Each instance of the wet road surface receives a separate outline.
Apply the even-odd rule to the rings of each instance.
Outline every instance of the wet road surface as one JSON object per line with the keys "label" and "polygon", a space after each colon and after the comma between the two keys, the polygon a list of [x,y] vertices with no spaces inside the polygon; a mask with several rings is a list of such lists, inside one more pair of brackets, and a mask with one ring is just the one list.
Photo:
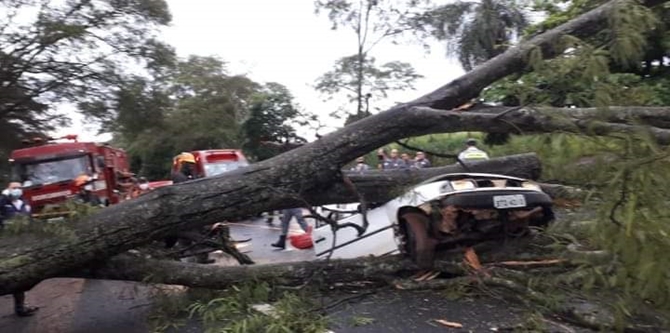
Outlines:
{"label": "wet road surface", "polygon": [[[131,282],[73,279],[50,279],[39,284],[27,294],[28,303],[41,307],[36,316],[28,318],[19,318],[13,315],[13,301],[11,296],[0,296],[0,333],[17,333],[146,333],[150,331],[146,321],[151,302],[147,299],[147,288],[139,283]],[[523,319],[524,311],[498,299],[450,300],[444,295],[434,292],[405,291],[386,289],[361,299],[340,305],[330,310],[333,332],[484,332],[503,331],[498,328],[510,327]],[[231,235],[238,240],[251,238],[251,242],[243,243],[238,247],[258,263],[311,260],[314,256],[313,250],[293,249],[287,241],[287,250],[279,251],[270,246],[279,236],[278,222],[268,226],[263,218],[258,220],[231,224]],[[435,323],[433,319],[441,319],[463,324],[463,329],[447,328]],[[180,333],[201,331],[197,324],[188,326],[171,332]],[[372,323],[359,326],[354,326],[355,318],[372,318]],[[234,264],[231,258],[217,256],[217,264],[222,265]],[[290,234],[301,232],[296,224],[292,223]],[[567,331],[560,329],[555,332]]]}

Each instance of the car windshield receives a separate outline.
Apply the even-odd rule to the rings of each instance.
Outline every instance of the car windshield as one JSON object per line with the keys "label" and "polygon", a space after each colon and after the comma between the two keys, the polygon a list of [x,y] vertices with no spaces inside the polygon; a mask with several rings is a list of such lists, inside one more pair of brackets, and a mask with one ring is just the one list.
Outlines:
{"label": "car windshield", "polygon": [[13,169],[14,177],[21,180],[22,182],[29,181],[34,185],[41,185],[76,179],[77,176],[85,173],[89,173],[91,166],[86,156],[81,156],[72,158],[32,162],[28,163],[16,163]]}
{"label": "car windshield", "polygon": [[243,167],[247,165],[247,163],[236,161],[227,161],[223,162],[209,163],[204,164],[204,171],[206,177],[214,176]]}

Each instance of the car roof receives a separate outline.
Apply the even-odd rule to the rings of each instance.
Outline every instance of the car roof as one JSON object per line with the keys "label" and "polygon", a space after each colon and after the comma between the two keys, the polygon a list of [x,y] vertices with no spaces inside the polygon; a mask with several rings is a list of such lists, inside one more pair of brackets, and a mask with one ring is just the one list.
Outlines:
{"label": "car roof", "polygon": [[[448,195],[466,192],[489,191],[496,188],[484,187],[478,187],[470,189],[456,190],[452,188],[448,185],[451,181],[465,179],[471,179],[475,180],[480,179],[491,179],[510,180],[522,182],[528,181],[533,182],[535,181],[520,178],[497,174],[483,173],[448,173],[431,178],[417,185],[413,189],[413,191],[418,191],[423,199],[423,202],[427,202]],[[506,190],[514,191],[521,190],[521,188],[513,187],[505,187]],[[446,185],[451,189],[445,192],[444,186]]]}
{"label": "car roof", "polygon": [[417,185],[421,185],[444,180],[454,180],[466,178],[486,178],[503,179],[521,181],[530,181],[527,179],[521,178],[504,175],[499,174],[483,173],[447,173],[430,178]]}

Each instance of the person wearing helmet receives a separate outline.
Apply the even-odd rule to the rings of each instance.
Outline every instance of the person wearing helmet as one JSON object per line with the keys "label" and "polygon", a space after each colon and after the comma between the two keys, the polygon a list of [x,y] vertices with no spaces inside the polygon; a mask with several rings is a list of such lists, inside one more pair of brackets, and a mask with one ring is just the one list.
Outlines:
{"label": "person wearing helmet", "polygon": [[79,190],[76,196],[75,200],[85,204],[89,204],[95,206],[102,205],[101,201],[93,192],[94,188],[93,183],[94,179],[86,174],[83,174],[74,179],[74,186]]}
{"label": "person wearing helmet", "polygon": [[[183,152],[175,157],[173,160],[177,170],[172,175],[172,179],[174,184],[188,181],[197,178],[196,171],[196,163],[194,155],[187,152]],[[206,264],[214,263],[215,259],[210,259],[207,253],[195,255],[195,260],[197,263]],[[171,247],[177,242],[178,238],[173,236],[170,236],[165,239],[167,247]],[[183,247],[190,247],[193,243],[191,240],[183,239],[178,240]],[[209,234],[210,229],[206,227],[200,230],[204,234]]]}
{"label": "person wearing helmet", "polygon": [[477,147],[477,142],[474,138],[470,138],[466,140],[466,149],[461,152],[458,156],[459,160],[463,162],[470,162],[475,161],[488,160],[489,158],[488,154]]}
{"label": "person wearing helmet", "polygon": [[196,172],[195,163],[196,163],[194,155],[190,153],[185,152],[178,155],[174,158],[174,163],[178,169],[172,174],[173,183],[178,183],[187,181],[196,178]]}
{"label": "person wearing helmet", "polygon": [[[30,216],[30,206],[23,199],[22,194],[21,183],[15,182],[11,182],[5,190],[3,190],[0,196],[0,230],[3,228],[5,219],[9,219],[17,215],[21,214]],[[20,317],[25,317],[34,315],[39,308],[35,307],[27,306],[25,302],[25,291],[18,291],[13,293],[15,314]]]}

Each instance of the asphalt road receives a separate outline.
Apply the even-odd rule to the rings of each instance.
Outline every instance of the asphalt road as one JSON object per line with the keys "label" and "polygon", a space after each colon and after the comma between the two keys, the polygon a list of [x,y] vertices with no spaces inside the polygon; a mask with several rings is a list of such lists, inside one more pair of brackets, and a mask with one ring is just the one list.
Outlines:
{"label": "asphalt road", "polygon": [[[150,303],[147,297],[147,289],[141,284],[130,282],[74,279],[50,279],[39,284],[27,294],[28,303],[41,307],[35,317],[23,318],[14,317],[11,296],[0,297],[0,333],[16,333],[148,333],[149,329],[146,322]],[[486,332],[501,331],[506,327],[511,327],[523,320],[527,312],[501,300],[489,298],[450,300],[444,295],[433,292],[410,292],[388,289],[330,309],[333,332]],[[239,248],[258,263],[310,260],[314,255],[313,250],[300,250],[289,247],[280,252],[269,246],[279,235],[278,222],[269,227],[263,220],[231,224],[231,234],[236,239],[252,238],[251,242],[242,244]],[[435,318],[463,324],[463,329],[451,329],[436,323]],[[190,325],[174,332],[180,333],[201,331],[197,325]],[[355,326],[355,318],[368,318],[371,322],[365,325]],[[216,260],[219,265],[230,265],[232,260],[221,256]],[[292,223],[291,232],[300,232],[296,224]],[[567,332],[559,325],[555,332]]]}

